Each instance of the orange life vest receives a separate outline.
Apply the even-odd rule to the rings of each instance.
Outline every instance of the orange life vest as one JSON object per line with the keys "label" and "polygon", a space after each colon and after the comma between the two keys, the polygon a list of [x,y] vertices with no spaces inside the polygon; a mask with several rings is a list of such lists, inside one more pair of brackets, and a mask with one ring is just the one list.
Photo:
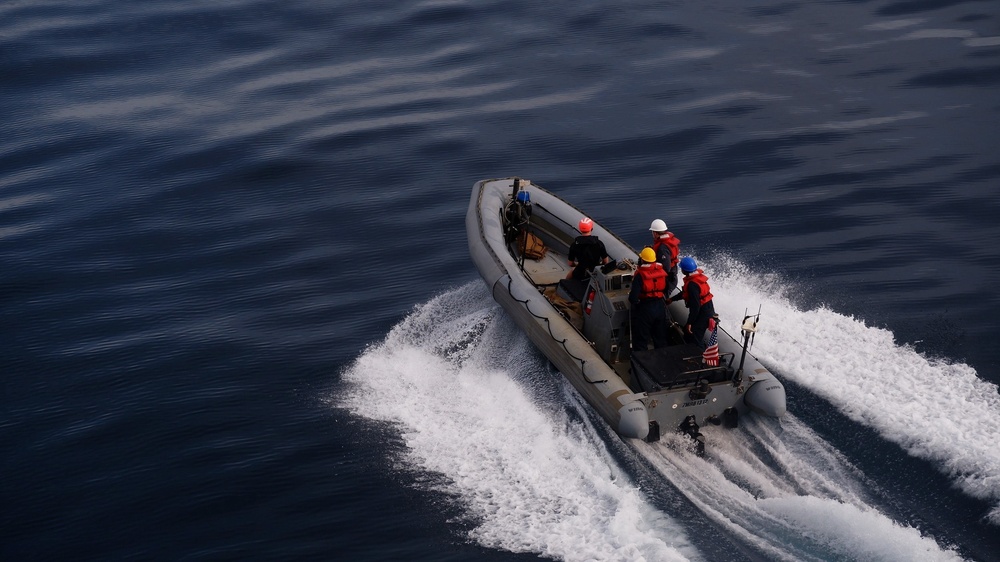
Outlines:
{"label": "orange life vest", "polygon": [[677,266],[679,259],[679,248],[680,240],[670,232],[668,232],[655,240],[653,246],[654,251],[656,251],[658,256],[660,246],[665,246],[669,249],[670,255],[670,262],[668,267],[671,268]]}
{"label": "orange life vest", "polygon": [[702,305],[713,299],[708,282],[708,278],[700,268],[695,272],[685,275],[682,295],[684,300],[688,301],[688,290],[689,284],[693,282],[699,286],[700,290],[700,299],[699,304]]}
{"label": "orange life vest", "polygon": [[637,268],[636,273],[641,283],[639,299],[655,298],[663,298],[666,287],[666,280],[667,274],[660,263],[655,262],[653,263],[643,263]]}

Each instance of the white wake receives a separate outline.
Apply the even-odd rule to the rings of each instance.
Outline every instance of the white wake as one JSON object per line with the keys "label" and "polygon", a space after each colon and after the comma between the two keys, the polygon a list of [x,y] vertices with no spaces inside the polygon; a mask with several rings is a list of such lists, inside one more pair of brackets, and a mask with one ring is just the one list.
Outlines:
{"label": "white wake", "polygon": [[446,484],[437,484],[441,491],[457,499],[475,523],[470,538],[484,546],[516,552],[531,552],[562,560],[657,561],[701,559],[679,525],[649,505],[641,493],[619,469],[585,418],[570,417],[561,378],[549,372],[545,363],[491,299],[481,283],[474,283],[440,296],[419,307],[389,333],[383,342],[366,350],[343,375],[349,389],[342,404],[361,416],[394,423],[407,447],[404,462],[414,469],[442,475]]}
{"label": "white wake", "polygon": [[[402,460],[410,469],[444,477],[418,480],[456,499],[474,523],[469,538],[484,546],[516,552],[531,552],[562,560],[686,560],[703,558],[686,533],[693,531],[651,505],[648,497],[623,472],[590,422],[594,416],[566,382],[549,370],[544,360],[477,281],[446,293],[418,307],[379,343],[370,347],[342,374],[347,390],[338,402],[360,416],[395,424],[406,446]],[[709,458],[691,455],[682,436],[668,434],[658,444],[630,441],[633,450],[664,479],[723,529],[775,559],[952,560],[959,556],[913,528],[896,522],[873,507],[860,474],[842,455],[791,414],[780,425],[772,420],[743,419],[741,430],[712,432]],[[802,373],[802,354],[775,353],[762,343],[792,337],[771,327],[803,313],[731,277],[717,274],[715,284],[733,302],[765,301],[768,335],[758,340],[756,351],[770,359],[793,361],[780,371]],[[742,317],[743,309],[728,311],[726,298],[718,298],[723,319]],[[799,383],[813,388],[806,376]]]}
{"label": "white wake", "polygon": [[850,419],[875,429],[882,437],[897,444],[913,456],[930,461],[968,495],[992,502],[993,508],[984,517],[994,525],[1000,525],[1000,415],[1000,397],[997,386],[980,378],[969,365],[924,357],[909,346],[896,343],[892,333],[827,309],[799,310],[788,301],[778,278],[751,275],[741,263],[723,258],[709,265],[716,308],[730,333],[737,333],[747,303],[762,303],[765,320],[761,323],[753,352],[768,366],[829,401]]}
{"label": "white wake", "polygon": [[943,549],[931,538],[922,535],[917,529],[897,523],[872,506],[863,482],[863,476],[838,452],[790,413],[780,422],[750,417],[743,419],[739,431],[712,431],[709,452],[703,459],[692,452],[688,438],[675,434],[665,435],[661,442],[653,444],[635,442],[635,449],[704,513],[728,531],[766,553],[769,559],[793,561],[868,560],[909,562],[914,560],[929,561],[961,560],[953,549]]}

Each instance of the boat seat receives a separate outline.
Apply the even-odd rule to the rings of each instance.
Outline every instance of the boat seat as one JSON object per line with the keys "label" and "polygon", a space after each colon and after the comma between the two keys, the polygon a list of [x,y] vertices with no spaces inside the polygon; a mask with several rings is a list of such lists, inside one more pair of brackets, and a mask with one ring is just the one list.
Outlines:
{"label": "boat seat", "polygon": [[558,284],[557,294],[564,299],[579,302],[583,300],[587,288],[590,280],[561,279]]}

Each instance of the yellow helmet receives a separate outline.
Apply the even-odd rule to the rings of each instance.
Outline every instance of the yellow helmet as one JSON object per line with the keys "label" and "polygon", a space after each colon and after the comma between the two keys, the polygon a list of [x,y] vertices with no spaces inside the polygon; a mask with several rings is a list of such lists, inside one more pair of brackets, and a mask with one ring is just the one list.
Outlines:
{"label": "yellow helmet", "polygon": [[646,247],[640,252],[639,256],[642,261],[649,263],[656,262],[656,254],[654,250],[650,247]]}

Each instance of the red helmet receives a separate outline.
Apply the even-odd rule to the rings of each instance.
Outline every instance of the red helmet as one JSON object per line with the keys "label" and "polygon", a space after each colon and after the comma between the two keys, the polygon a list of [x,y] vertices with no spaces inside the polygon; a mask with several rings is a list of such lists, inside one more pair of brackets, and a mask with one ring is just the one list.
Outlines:
{"label": "red helmet", "polygon": [[591,233],[593,226],[593,221],[589,218],[585,217],[580,219],[578,226],[580,232],[584,234]]}

